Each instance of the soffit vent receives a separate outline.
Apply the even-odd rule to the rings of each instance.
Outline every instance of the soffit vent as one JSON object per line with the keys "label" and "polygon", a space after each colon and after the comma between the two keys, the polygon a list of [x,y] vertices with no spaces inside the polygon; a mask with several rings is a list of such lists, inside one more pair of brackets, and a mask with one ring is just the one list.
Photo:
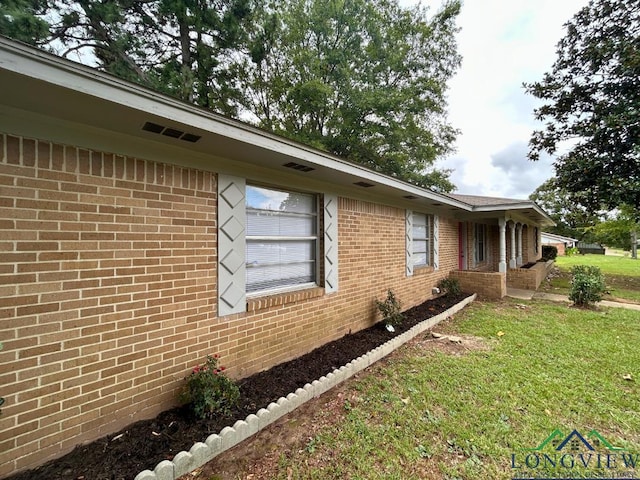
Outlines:
{"label": "soffit vent", "polygon": [[305,165],[299,164],[294,162],[290,162],[285,164],[282,166],[289,168],[306,173],[313,171],[315,168]]}
{"label": "soffit vent", "polygon": [[440,203],[434,203],[433,206],[438,207],[442,206],[442,204]]}
{"label": "soffit vent", "polygon": [[195,143],[201,139],[201,136],[186,132],[173,128],[167,127],[151,122],[147,122],[143,125],[142,130],[158,134],[192,143]]}
{"label": "soffit vent", "polygon": [[353,184],[361,187],[366,188],[374,187],[373,186],[375,185],[362,181],[358,181],[360,182],[356,182]]}
{"label": "soffit vent", "polygon": [[418,198],[418,197],[411,195],[407,195],[403,197],[403,198],[411,200],[414,200]]}

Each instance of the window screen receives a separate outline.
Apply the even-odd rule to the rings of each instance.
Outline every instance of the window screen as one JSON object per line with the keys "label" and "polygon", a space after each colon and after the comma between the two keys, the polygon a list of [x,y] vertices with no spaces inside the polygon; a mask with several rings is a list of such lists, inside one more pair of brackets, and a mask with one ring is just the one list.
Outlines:
{"label": "window screen", "polygon": [[246,205],[247,212],[246,258],[247,270],[246,289],[248,293],[284,287],[316,282],[317,266],[317,197],[313,195],[252,186],[247,186]]}

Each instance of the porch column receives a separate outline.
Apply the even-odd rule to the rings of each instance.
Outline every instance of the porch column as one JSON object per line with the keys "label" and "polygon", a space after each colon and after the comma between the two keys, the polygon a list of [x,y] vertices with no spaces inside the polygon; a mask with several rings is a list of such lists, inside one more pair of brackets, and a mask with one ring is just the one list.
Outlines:
{"label": "porch column", "polygon": [[522,223],[518,223],[516,227],[517,239],[517,255],[516,262],[517,266],[519,266],[523,264],[523,251],[522,253],[523,245],[523,241],[522,243],[523,237],[522,238],[523,230],[523,225]]}
{"label": "porch column", "polygon": [[503,217],[498,220],[499,224],[499,272],[505,273],[507,271],[506,256],[506,221]]}
{"label": "porch column", "polygon": [[515,227],[515,223],[512,221],[509,226],[510,228],[510,246],[511,244],[510,253],[509,268],[512,269],[516,268],[516,242]]}

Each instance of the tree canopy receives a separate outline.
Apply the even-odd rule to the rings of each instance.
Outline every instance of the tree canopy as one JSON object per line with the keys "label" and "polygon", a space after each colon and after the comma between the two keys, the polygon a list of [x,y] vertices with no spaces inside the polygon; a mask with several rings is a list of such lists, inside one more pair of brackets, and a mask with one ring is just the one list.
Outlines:
{"label": "tree canopy", "polygon": [[102,70],[231,117],[243,119],[271,131],[410,182],[443,191],[453,190],[448,171],[433,169],[435,160],[451,152],[457,132],[447,121],[446,85],[460,64],[455,37],[461,0],[448,0],[432,15],[425,7],[401,8],[396,0],[285,0],[277,2],[258,2],[254,0],[6,0],[0,10],[0,33],[42,46],[72,59],[88,57]]}
{"label": "tree canopy", "polygon": [[387,0],[291,0],[279,4],[279,9],[263,8],[258,15],[262,26],[254,40],[251,57],[243,63],[245,106],[262,127],[419,185],[450,191],[454,186],[447,180],[448,172],[429,170],[435,159],[451,151],[457,133],[446,121],[446,85],[460,63],[455,40],[455,20],[461,6],[458,1],[449,2],[431,18],[422,6],[407,10]]}
{"label": "tree canopy", "polygon": [[550,227],[547,232],[586,241],[596,241],[593,231],[593,226],[599,223],[601,218],[601,213],[595,213],[591,212],[580,203],[573,200],[571,194],[557,182],[556,178],[551,178],[538,187],[528,198],[534,201],[547,212],[557,225],[554,227]]}
{"label": "tree canopy", "polygon": [[588,5],[579,11],[566,25],[566,34],[557,47],[557,58],[550,72],[546,73],[541,81],[525,85],[527,91],[545,103],[534,111],[536,118],[545,122],[543,130],[535,131],[530,141],[530,158],[536,160],[543,151],[558,155],[555,164],[557,183],[569,192],[573,200],[593,211],[602,209],[611,210],[625,203],[640,213],[640,54],[640,2],[636,0],[591,0]]}

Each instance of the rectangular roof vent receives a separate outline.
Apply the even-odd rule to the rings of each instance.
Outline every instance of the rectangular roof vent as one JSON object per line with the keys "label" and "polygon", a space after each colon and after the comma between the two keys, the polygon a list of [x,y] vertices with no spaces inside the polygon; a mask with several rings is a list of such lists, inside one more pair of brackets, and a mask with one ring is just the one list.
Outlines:
{"label": "rectangular roof vent", "polygon": [[290,162],[285,164],[282,166],[289,168],[306,173],[313,171],[315,168],[305,165],[299,164],[294,162]]}
{"label": "rectangular roof vent", "polygon": [[374,184],[372,184],[362,181],[358,181],[360,182],[356,182],[353,184],[364,188],[369,188],[374,186]]}
{"label": "rectangular roof vent", "polygon": [[179,130],[161,125],[151,122],[147,122],[142,126],[142,130],[182,140],[187,142],[194,143],[200,140],[201,136]]}

